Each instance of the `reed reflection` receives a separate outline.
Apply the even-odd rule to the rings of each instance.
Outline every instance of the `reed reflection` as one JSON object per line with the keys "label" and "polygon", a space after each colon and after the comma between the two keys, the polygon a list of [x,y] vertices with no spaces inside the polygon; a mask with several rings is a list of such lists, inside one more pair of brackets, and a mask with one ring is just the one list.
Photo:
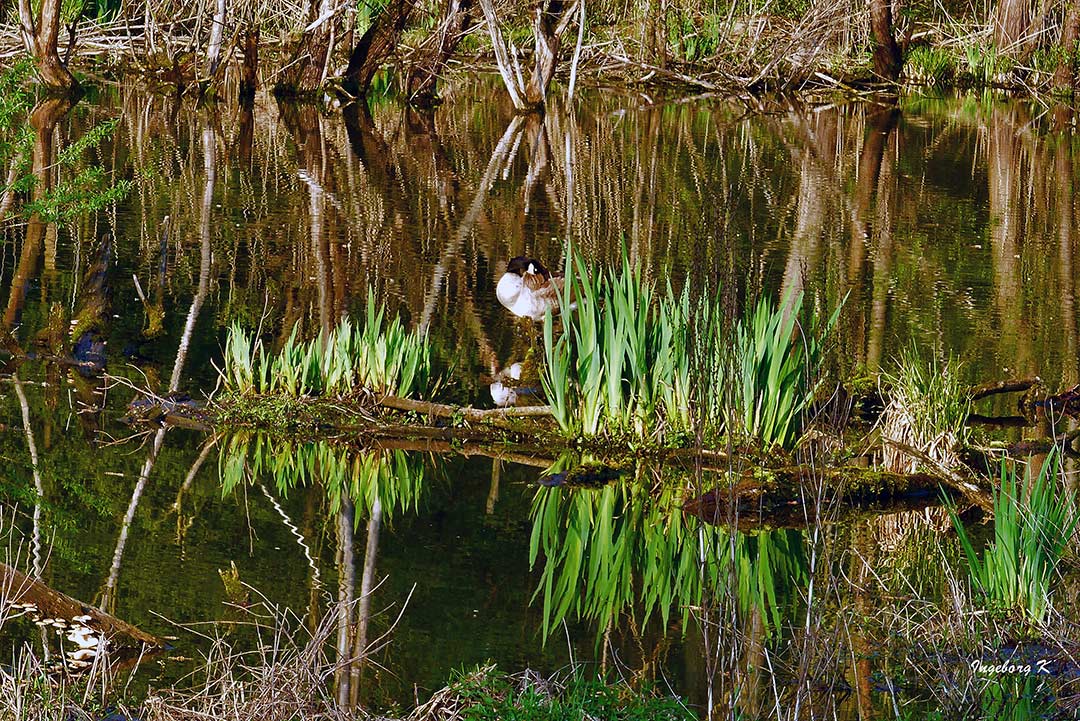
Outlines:
{"label": "reed reflection", "polygon": [[[293,442],[258,433],[235,435],[223,443],[219,464],[222,492],[229,495],[255,485],[276,504],[275,497],[283,498],[303,486],[313,486],[325,492],[329,513],[334,519],[336,545],[335,566],[338,582],[335,600],[338,617],[335,648],[338,660],[335,684],[339,706],[355,708],[360,704],[364,669],[372,655],[382,646],[386,636],[372,637],[370,630],[374,597],[381,582],[377,575],[380,532],[385,518],[416,511],[431,472],[429,457],[400,450],[356,450],[326,442]],[[320,611],[322,587],[318,559],[311,553],[316,540],[293,525],[293,533],[310,569],[311,606],[307,614],[313,624]],[[357,531],[366,519],[363,551],[357,550]],[[391,599],[404,607],[409,598]]]}

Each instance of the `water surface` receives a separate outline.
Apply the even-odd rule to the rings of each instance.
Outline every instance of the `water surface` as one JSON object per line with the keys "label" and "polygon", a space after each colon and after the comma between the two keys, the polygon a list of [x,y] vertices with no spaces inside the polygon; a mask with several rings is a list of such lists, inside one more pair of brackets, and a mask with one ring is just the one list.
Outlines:
{"label": "water surface", "polygon": [[[37,564],[48,584],[156,633],[175,635],[181,655],[193,655],[199,643],[171,625],[231,618],[220,573],[235,562],[241,581],[305,619],[371,576],[371,637],[398,623],[367,674],[363,694],[376,707],[408,707],[445,682],[450,670],[493,660],[503,669],[554,672],[573,661],[667,684],[700,708],[724,694],[721,638],[741,636],[746,663],[762,669],[774,653],[782,685],[797,678],[808,657],[798,646],[811,583],[823,565],[870,557],[883,575],[921,586],[931,598],[943,588],[942,565],[925,561],[949,526],[941,511],[866,514],[836,530],[827,556],[807,527],[736,532],[683,513],[680,486],[707,490],[714,481],[683,468],[640,467],[602,489],[539,489],[536,480],[549,459],[529,465],[482,456],[373,448],[360,437],[301,446],[258,437],[213,438],[181,428],[140,433],[121,422],[136,387],[210,394],[228,323],[238,321],[280,344],[296,324],[308,337],[363,307],[369,289],[433,338],[449,401],[490,406],[490,376],[528,354],[534,331],[498,306],[493,290],[508,258],[527,253],[559,267],[568,240],[593,263],[615,263],[624,251],[657,283],[721,286],[734,308],[760,296],[802,289],[814,305],[830,310],[847,297],[831,365],[848,376],[888,370],[901,349],[914,341],[923,355],[958,356],[970,382],[1039,375],[1052,392],[1077,383],[1075,139],[1030,105],[993,96],[905,97],[896,110],[868,104],[812,106],[770,100],[762,113],[718,99],[645,103],[637,96],[594,90],[540,118],[515,118],[490,77],[458,80],[433,116],[422,116],[384,97],[365,109],[322,111],[258,97],[253,107],[182,102],[129,87],[102,87],[58,119],[53,141],[59,150],[107,118],[120,120],[114,135],[81,159],[135,185],[120,204],[36,232],[22,219],[1,226],[0,295],[6,299],[3,329],[20,349],[44,353],[50,329],[80,318],[105,345],[107,380],[101,374],[34,360],[9,364],[2,406],[5,505],[26,566]],[[850,690],[834,697],[841,716],[891,715],[887,663],[856,637],[852,658],[834,658],[815,672]],[[828,603],[871,616],[888,602],[852,584]],[[747,709],[770,707],[773,687],[762,680],[743,692]],[[29,441],[35,446],[43,515],[34,523],[35,479]],[[165,659],[151,685],[178,677],[183,664]],[[156,333],[132,278],[164,318]],[[34,534],[50,553],[32,560]],[[1044,430],[1011,430],[1013,439]]]}

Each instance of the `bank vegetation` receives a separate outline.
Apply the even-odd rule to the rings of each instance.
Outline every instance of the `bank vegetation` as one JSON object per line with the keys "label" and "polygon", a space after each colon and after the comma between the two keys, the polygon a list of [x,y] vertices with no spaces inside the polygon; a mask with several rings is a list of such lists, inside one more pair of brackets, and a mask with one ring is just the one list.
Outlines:
{"label": "bank vegetation", "polygon": [[[461,67],[497,70],[513,106],[522,114],[544,108],[557,75],[561,93],[571,96],[581,80],[673,87],[684,93],[736,93],[797,89],[807,85],[896,87],[897,83],[991,86],[1071,95],[1075,84],[1080,13],[1075,3],[1060,0],[1034,5],[1026,0],[920,2],[902,3],[885,0],[685,0],[633,3],[604,0],[384,0],[338,3],[328,0],[205,0],[187,4],[169,0],[79,0],[19,1],[0,10],[0,57],[8,61],[22,53],[34,57],[41,83],[58,91],[73,90],[81,77],[135,71],[176,92],[230,92],[249,99],[260,85],[282,96],[312,98],[328,93],[350,100],[394,84],[414,105],[428,107],[439,100],[440,80]],[[389,76],[379,73],[387,65],[395,71]]]}

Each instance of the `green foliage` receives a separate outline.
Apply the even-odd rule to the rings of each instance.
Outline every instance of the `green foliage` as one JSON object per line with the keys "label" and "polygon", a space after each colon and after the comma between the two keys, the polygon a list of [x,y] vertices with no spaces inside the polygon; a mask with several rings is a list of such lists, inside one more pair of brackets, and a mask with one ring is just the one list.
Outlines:
{"label": "green foliage", "polygon": [[[628,436],[663,444],[694,429],[707,438],[716,438],[726,426],[768,447],[780,445],[788,449],[798,440],[803,412],[811,399],[822,350],[822,340],[838,319],[839,307],[821,328],[815,314],[805,335],[797,319],[802,307],[801,295],[777,308],[764,299],[730,332],[724,325],[720,296],[707,291],[693,304],[687,288],[677,295],[668,284],[660,294],[624,256],[620,272],[591,269],[579,255],[566,263],[574,269],[565,282],[561,308],[576,303],[576,311],[563,314],[557,335],[555,318],[549,312],[544,322],[545,367],[541,379],[555,418],[564,434],[571,436]],[[729,380],[735,383],[734,413],[727,405]]]}
{"label": "green foliage", "polygon": [[781,626],[781,589],[807,583],[808,573],[802,538],[797,532],[779,531],[748,535],[703,522],[682,510],[681,487],[669,482],[656,489],[636,482],[616,481],[598,489],[540,488],[533,500],[530,563],[534,565],[543,553],[544,565],[536,594],[544,599],[544,636],[568,618],[587,618],[601,634],[624,613],[633,613],[641,625],[657,614],[666,626],[673,609],[681,609],[683,628],[687,625],[690,609],[733,592],[741,612],[760,609],[767,634]]}
{"label": "green foliage", "polygon": [[735,414],[744,434],[767,449],[776,446],[791,449],[800,437],[802,413],[813,399],[817,370],[821,361],[823,339],[836,323],[840,308],[836,309],[819,333],[817,316],[813,314],[809,333],[803,333],[797,319],[802,307],[802,293],[793,298],[787,297],[777,307],[764,297],[735,328],[736,363]]}
{"label": "green foliage", "polygon": [[691,721],[697,717],[677,698],[661,695],[651,688],[632,689],[623,682],[610,684],[598,679],[587,679],[577,671],[565,684],[549,682],[539,686],[526,680],[522,682],[498,673],[492,666],[469,673],[459,672],[442,695],[459,710],[461,718],[471,721],[576,721],[583,719],[603,719],[611,721]]}
{"label": "green foliage", "polygon": [[[64,180],[23,206],[24,215],[38,214],[45,223],[69,223],[88,213],[94,212],[123,199],[134,185],[129,179],[112,182],[103,167],[96,164],[78,168],[81,158],[115,133],[118,119],[100,123],[57,154],[53,173]],[[36,187],[37,179],[32,173],[31,154],[35,134],[26,119],[35,99],[27,87],[34,67],[29,59],[22,57],[0,75],[0,165],[8,167],[12,158],[20,157],[11,189],[17,192],[28,193]],[[0,185],[0,194],[9,188]]]}
{"label": "green foliage", "polygon": [[1059,453],[1053,452],[1045,460],[1033,482],[1030,465],[1026,468],[1023,484],[1019,483],[1017,471],[1003,459],[1000,472],[1000,486],[994,490],[994,539],[980,559],[965,528],[951,506],[950,513],[966,557],[971,578],[991,608],[1008,611],[1018,611],[1026,622],[1041,624],[1051,607],[1051,584],[1080,517],[1075,508],[1075,494],[1059,490],[1061,474]]}
{"label": "green foliage", "polygon": [[715,441],[726,426],[732,405],[732,391],[728,381],[735,374],[735,355],[730,339],[732,334],[730,324],[724,313],[719,293],[713,293],[706,287],[694,307],[688,322],[691,398],[692,396],[691,418],[695,431],[700,431],[703,441]]}
{"label": "green foliage", "polygon": [[358,37],[368,30],[374,20],[386,7],[388,3],[387,0],[366,0],[357,3],[355,16],[356,20],[355,30]]}
{"label": "green foliage", "polygon": [[[22,120],[33,104],[34,98],[28,87],[28,83],[33,73],[33,63],[29,57],[19,57],[0,76],[0,127],[6,130],[16,128],[26,131],[30,130],[24,123],[20,124],[16,121]],[[0,151],[7,151],[9,146],[0,144]]]}
{"label": "green foliage", "polygon": [[115,19],[119,14],[122,4],[122,0],[84,0],[83,9],[83,15],[91,19],[95,19],[100,22],[106,22]]}
{"label": "green foliage", "polygon": [[383,308],[376,303],[373,292],[369,290],[367,307],[362,326],[354,326],[348,318],[342,319],[334,330],[309,341],[299,341],[297,325],[276,356],[266,352],[261,341],[250,335],[236,322],[230,326],[224,352],[224,370],[220,371],[226,390],[238,393],[279,394],[295,397],[310,395],[344,396],[359,388],[386,395],[413,396],[428,393],[431,371],[431,351],[427,338],[416,330],[407,331],[398,317],[385,321]]}
{"label": "green foliage", "polygon": [[280,495],[286,496],[293,488],[319,484],[326,490],[332,511],[337,513],[344,493],[367,516],[377,500],[386,513],[415,511],[424,486],[424,465],[422,457],[399,450],[357,451],[325,442],[294,442],[262,434],[237,434],[231,437],[219,457],[219,474],[223,497],[229,494],[249,480],[252,484],[267,478]]}
{"label": "green foliage", "polygon": [[86,8],[86,0],[61,0],[61,23],[65,26],[77,21],[83,14]]}
{"label": "green foliage", "polygon": [[74,176],[65,180],[45,193],[39,198],[26,204],[26,212],[39,215],[43,221],[61,223],[72,222],[85,214],[97,211],[123,199],[133,186],[133,181],[122,180],[110,185],[106,171],[101,166],[90,166],[77,171]]}
{"label": "green foliage", "polygon": [[[883,417],[883,435],[891,440],[900,442],[923,453],[943,468],[954,468],[960,463],[957,453],[968,441],[970,434],[967,422],[971,407],[969,386],[961,379],[959,363],[951,357],[942,364],[935,355],[927,364],[921,360],[916,346],[912,345],[901,352],[895,372],[884,375],[890,400]],[[915,472],[919,463],[902,452],[887,446],[885,459],[887,467],[898,472]]]}
{"label": "green foliage", "polygon": [[[34,134],[32,129],[26,121],[26,117],[35,100],[29,89],[29,80],[33,73],[33,63],[28,57],[18,58],[9,68],[0,73],[0,166],[7,168],[14,157],[22,157],[16,171],[16,188],[21,190],[25,186],[31,165],[30,150],[33,144]],[[0,186],[0,194],[7,190],[5,186]]]}
{"label": "green foliage", "polygon": [[946,49],[921,44],[910,51],[904,61],[904,73],[913,81],[930,85],[945,85],[953,80],[957,72],[957,62],[955,56]]}
{"label": "green foliage", "polygon": [[698,62],[713,56],[719,48],[721,36],[721,25],[725,19],[716,14],[708,13],[696,17],[692,11],[677,8],[667,14],[668,40],[673,56],[686,62]]}
{"label": "green foliage", "polygon": [[566,280],[562,308],[576,301],[577,311],[562,316],[562,326],[556,338],[554,317],[549,313],[544,322],[545,370],[541,379],[561,430],[568,435],[630,434],[639,438],[653,437],[661,441],[672,433],[690,428],[690,367],[687,338],[690,305],[688,291],[676,296],[669,285],[658,299],[651,284],[642,281],[640,269],[632,267],[624,253],[621,273],[590,269],[581,257],[574,257],[575,272]]}
{"label": "green foliage", "polygon": [[983,45],[969,44],[964,47],[964,53],[961,63],[961,75],[970,83],[980,86],[992,85],[1014,68],[1015,60],[1008,55],[1001,53],[994,45]]}
{"label": "green foliage", "polygon": [[[765,634],[770,636],[780,628],[786,611],[778,597],[778,590],[791,587],[805,588],[809,581],[809,564],[805,554],[804,539],[800,532],[788,528],[750,534],[736,532],[733,539],[738,606],[745,611],[752,608],[759,609],[762,615]],[[788,613],[786,617],[791,618],[793,614]]]}

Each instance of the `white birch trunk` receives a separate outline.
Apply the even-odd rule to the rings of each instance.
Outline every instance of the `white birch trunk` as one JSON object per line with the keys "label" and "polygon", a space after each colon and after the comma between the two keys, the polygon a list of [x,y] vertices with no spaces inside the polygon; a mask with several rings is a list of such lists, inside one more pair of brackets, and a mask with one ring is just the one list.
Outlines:
{"label": "white birch trunk", "polygon": [[226,13],[226,0],[216,0],[216,12],[214,16],[211,31],[207,54],[209,75],[214,76],[220,63]]}

